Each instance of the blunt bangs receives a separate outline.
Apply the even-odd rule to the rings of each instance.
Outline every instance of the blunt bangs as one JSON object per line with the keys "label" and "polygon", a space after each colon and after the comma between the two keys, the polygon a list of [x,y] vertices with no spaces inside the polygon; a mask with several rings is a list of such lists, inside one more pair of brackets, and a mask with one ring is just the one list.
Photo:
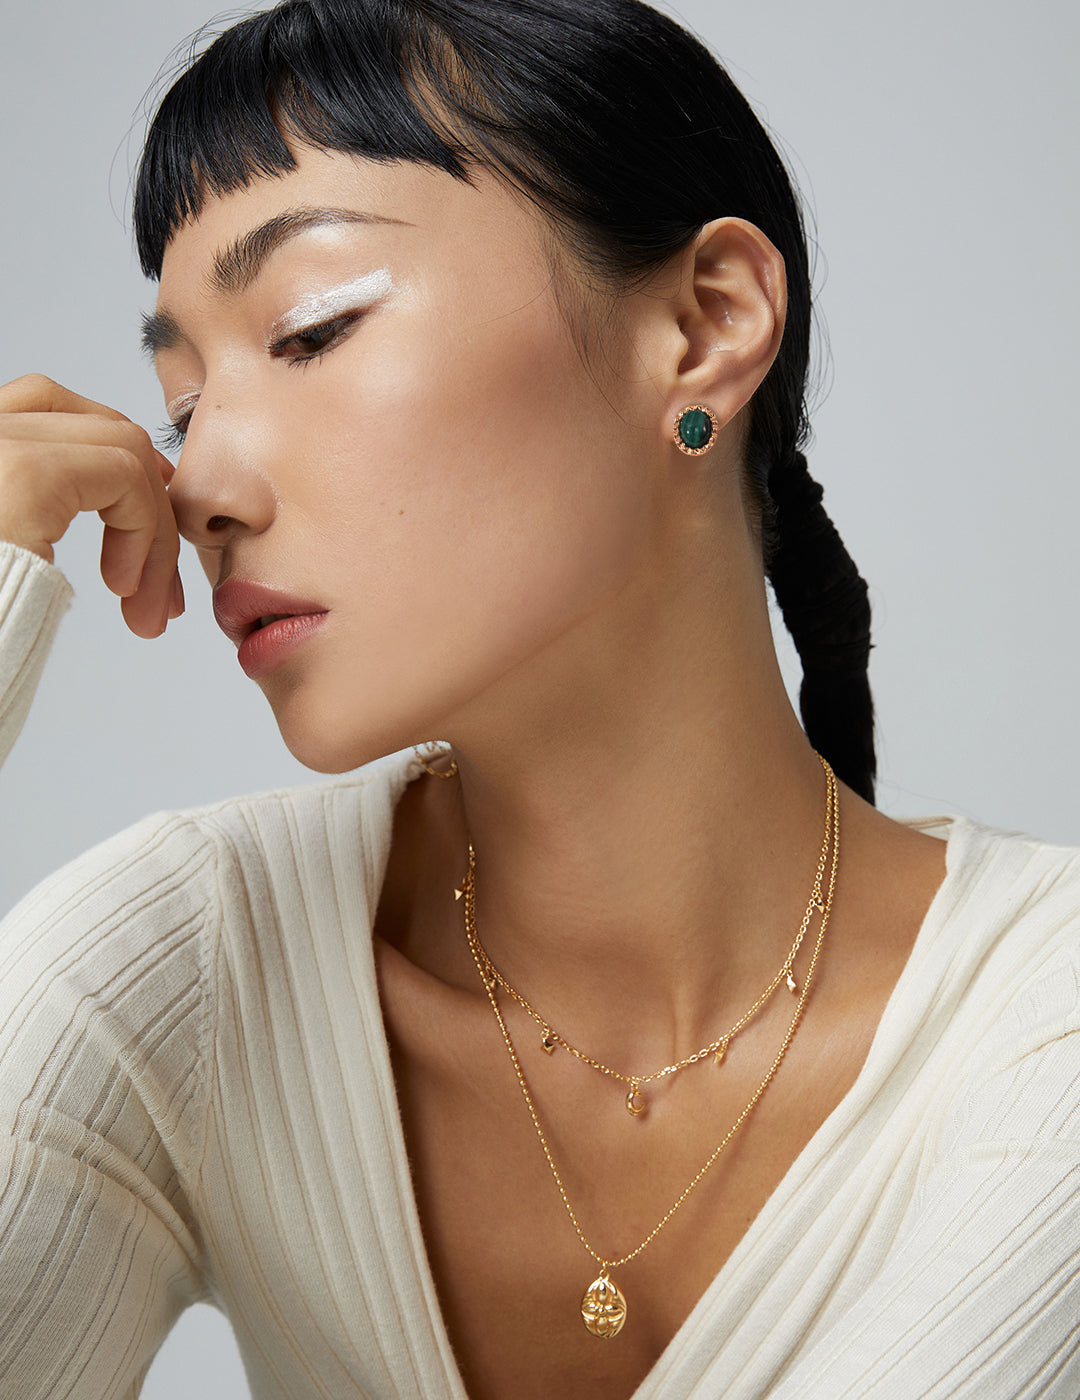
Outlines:
{"label": "blunt bangs", "polygon": [[461,156],[433,128],[408,93],[404,49],[391,26],[373,23],[364,7],[319,0],[315,3],[290,3],[246,19],[218,37],[168,91],[153,118],[136,175],[133,230],[144,275],[159,278],[166,244],[181,225],[198,214],[205,200],[245,187],[252,180],[284,174],[297,165],[284,136],[321,149],[346,151],[373,159],[422,161],[459,178],[468,178]]}
{"label": "blunt bangs", "polygon": [[[601,80],[605,70],[625,76],[619,88],[640,111],[672,106],[660,51],[677,41],[684,50],[684,82],[691,91],[722,73],[703,49],[665,17],[624,0],[593,0],[581,7],[558,0],[343,0],[286,0],[272,9],[246,18],[216,38],[168,90],[152,120],[135,181],[134,228],[141,265],[147,277],[159,278],[166,244],[184,221],[197,216],[205,200],[295,168],[288,141],[379,160],[418,161],[467,181],[471,167],[484,166],[505,178],[541,210],[580,263],[606,285],[647,273],[693,236],[702,221],[676,204],[658,222],[654,199],[646,198],[637,143],[628,137],[626,115]],[[700,180],[695,123],[683,103],[681,129],[667,143],[666,181],[683,166],[691,187]],[[604,169],[603,186],[620,194],[606,197],[595,174]]]}

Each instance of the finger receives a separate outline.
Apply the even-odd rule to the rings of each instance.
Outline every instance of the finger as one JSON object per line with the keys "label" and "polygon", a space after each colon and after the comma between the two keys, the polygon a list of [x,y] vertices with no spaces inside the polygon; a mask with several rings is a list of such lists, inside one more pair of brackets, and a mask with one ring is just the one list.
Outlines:
{"label": "finger", "polygon": [[171,606],[169,613],[169,620],[173,620],[183,614],[186,604],[182,581],[178,568],[174,577]]}
{"label": "finger", "polygon": [[115,592],[126,598],[147,591],[160,601],[162,609],[171,590],[179,549],[179,537],[175,517],[160,477],[143,476],[152,509],[151,515],[145,494],[134,488],[98,512],[106,528],[103,535],[101,569],[106,584]]}
{"label": "finger", "polygon": [[[167,485],[175,472],[175,464],[155,447],[150,435],[142,428],[121,415],[112,416],[98,411],[83,413],[28,411],[0,414],[0,438],[11,441],[72,442],[111,444],[134,452],[152,463]],[[89,405],[95,410],[100,410],[100,405]]]}
{"label": "finger", "polygon": [[154,638],[164,632],[168,621],[183,612],[183,592],[176,563],[177,551],[165,538],[154,541],[148,554],[141,581],[135,592],[121,599],[121,610],[127,626],[137,635],[144,638]]}
{"label": "finger", "polygon": [[160,636],[175,608],[178,574],[179,537],[174,515],[163,485],[158,478],[151,486],[157,510],[156,528],[143,553],[143,538],[138,531],[125,529],[119,512],[109,513],[102,544],[102,576],[111,587],[110,577],[130,578],[130,569],[141,564],[137,586],[124,592],[121,605],[124,618],[130,629],[142,637]]}
{"label": "finger", "polygon": [[[101,572],[107,584],[122,595],[122,613],[129,628],[139,636],[152,638],[164,631],[170,617],[184,609],[176,606],[177,592],[183,600],[177,565],[180,535],[162,473],[150,470],[146,476],[156,511],[155,527],[148,544],[137,522],[134,529],[121,501],[112,509],[98,512],[105,524],[102,543]],[[137,569],[139,579],[133,589],[129,585]]]}
{"label": "finger", "polygon": [[[0,455],[0,537],[49,557],[51,547],[63,536],[76,513],[96,510],[109,525],[131,537],[118,566],[107,581],[119,593],[133,592],[138,586],[144,561],[166,511],[176,527],[158,474],[149,475],[141,459],[129,450],[112,446],[69,443],[34,443],[6,442]],[[164,505],[157,503],[153,481]]]}
{"label": "finger", "polygon": [[0,387],[0,413],[21,413],[30,412],[90,414],[116,420],[129,421],[118,411],[78,395],[41,374],[27,374]]}

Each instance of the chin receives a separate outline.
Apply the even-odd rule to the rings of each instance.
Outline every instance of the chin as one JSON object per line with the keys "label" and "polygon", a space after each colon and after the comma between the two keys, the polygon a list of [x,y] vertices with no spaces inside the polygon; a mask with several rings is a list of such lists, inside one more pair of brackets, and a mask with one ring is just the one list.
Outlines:
{"label": "chin", "polygon": [[340,774],[352,771],[395,750],[399,745],[390,744],[384,747],[376,744],[354,742],[345,744],[331,739],[327,736],[314,736],[309,733],[293,733],[281,728],[282,736],[289,751],[301,764],[314,772],[330,775]]}
{"label": "chin", "polygon": [[400,729],[375,722],[366,725],[357,715],[313,714],[308,706],[286,703],[273,706],[280,733],[287,748],[297,761],[314,772],[330,775],[347,773],[407,746],[412,742]]}

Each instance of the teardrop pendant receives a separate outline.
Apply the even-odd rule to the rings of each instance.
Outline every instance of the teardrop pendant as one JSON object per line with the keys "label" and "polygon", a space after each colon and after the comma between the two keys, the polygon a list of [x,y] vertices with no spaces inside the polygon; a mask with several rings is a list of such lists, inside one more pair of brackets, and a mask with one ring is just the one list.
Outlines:
{"label": "teardrop pendant", "polygon": [[791,971],[789,969],[786,979],[786,984],[789,991],[794,994],[798,991],[798,985]]}
{"label": "teardrop pendant", "polygon": [[589,1287],[582,1298],[581,1311],[585,1326],[592,1335],[605,1339],[615,1337],[625,1324],[627,1309],[625,1297],[610,1278],[605,1267],[601,1274]]}

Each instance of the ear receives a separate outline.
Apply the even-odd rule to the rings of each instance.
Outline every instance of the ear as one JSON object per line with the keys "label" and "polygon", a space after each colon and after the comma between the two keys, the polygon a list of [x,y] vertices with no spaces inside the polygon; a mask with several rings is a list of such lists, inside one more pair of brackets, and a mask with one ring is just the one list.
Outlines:
{"label": "ear", "polygon": [[772,365],[782,338],[786,313],[786,278],[783,258],[768,238],[755,226],[742,219],[726,217],[708,223],[684,254],[678,292],[669,304],[679,334],[668,337],[665,436],[670,437],[675,417],[688,405],[700,404],[709,407],[723,430],[747,404]]}

